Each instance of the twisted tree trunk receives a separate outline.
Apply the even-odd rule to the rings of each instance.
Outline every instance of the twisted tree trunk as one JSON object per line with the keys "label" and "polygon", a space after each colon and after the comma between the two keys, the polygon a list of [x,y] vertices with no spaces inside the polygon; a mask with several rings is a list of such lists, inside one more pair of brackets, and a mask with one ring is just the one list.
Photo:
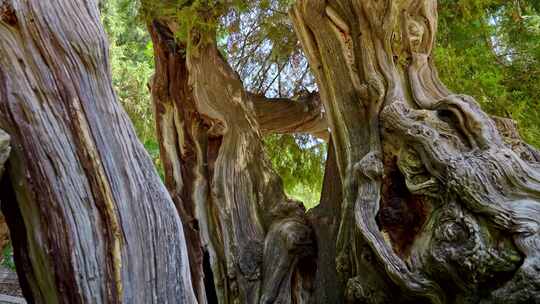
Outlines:
{"label": "twisted tree trunk", "polygon": [[[268,132],[310,132],[325,136],[325,122],[315,95],[293,104],[282,100],[268,100],[245,91],[239,78],[221,56],[216,45],[214,34],[194,30],[189,43],[198,47],[187,47],[176,41],[173,29],[178,28],[173,21],[155,20],[150,26],[156,57],[156,73],[153,79],[152,92],[156,113],[161,152],[166,174],[166,182],[186,226],[191,254],[191,274],[196,286],[199,302],[239,303],[288,303],[297,299],[309,299],[308,285],[312,276],[308,272],[314,245],[302,205],[285,197],[280,178],[272,170],[264,154],[261,136],[261,128]],[[300,121],[290,113],[302,114]],[[275,102],[275,108],[269,105]]]}
{"label": "twisted tree trunk", "polygon": [[[160,181],[150,159],[137,139],[131,123],[117,101],[112,88],[108,64],[108,49],[105,34],[100,23],[97,1],[67,0],[46,1],[36,0],[0,0],[0,127],[10,134],[13,149],[0,191],[3,209],[7,217],[15,249],[16,261],[25,295],[30,302],[41,303],[196,303],[189,274],[186,245],[181,223],[166,189]],[[4,135],[0,139],[0,159],[4,160]]]}
{"label": "twisted tree trunk", "polygon": [[[153,89],[160,130],[169,188],[174,193],[182,193],[177,201],[181,215],[187,210],[197,259],[192,260],[192,278],[199,283],[199,301],[206,301],[214,292],[219,302],[267,303],[277,301],[288,303],[417,303],[533,301],[538,297],[539,276],[534,265],[538,249],[537,152],[519,140],[507,120],[487,117],[470,97],[453,95],[438,80],[431,55],[436,29],[436,2],[431,0],[405,1],[327,1],[303,0],[296,3],[291,16],[318,83],[328,125],[310,111],[295,110],[298,104],[285,100],[267,101],[244,90],[239,79],[217,51],[214,33],[192,29],[185,47],[174,40],[174,31],[180,28],[174,20],[154,22],[152,28],[158,67]],[[317,135],[329,125],[336,153],[329,156],[322,205],[305,216],[299,207],[285,198],[279,180],[264,161],[259,133],[304,131]],[[169,86],[168,77],[181,79],[178,85]],[[504,157],[514,160],[512,165],[506,165]],[[315,268],[306,273],[305,264]],[[308,255],[297,250],[308,248]],[[212,267],[205,267],[205,256]],[[208,10],[200,18],[208,18]]]}
{"label": "twisted tree trunk", "polygon": [[428,300],[434,303],[475,303],[481,301],[501,303],[530,303],[540,299],[540,274],[537,267],[539,250],[540,192],[537,152],[524,144],[510,144],[505,141],[494,121],[483,112],[471,97],[452,94],[440,81],[434,68],[432,55],[437,25],[437,5],[435,0],[335,1],[302,0],[297,2],[291,16],[317,80],[334,140],[343,187],[344,198],[337,250],[338,270],[347,282],[346,295],[349,302],[388,303]]}
{"label": "twisted tree trunk", "polygon": [[[246,92],[238,76],[219,53],[214,32],[190,27],[187,42],[174,38],[180,24],[170,18],[157,18],[148,25],[155,47],[156,73],[151,84],[168,195],[113,94],[108,71],[106,45],[94,1],[0,0],[0,127],[10,134],[13,151],[0,185],[0,198],[12,235],[19,275],[27,299],[39,303],[500,303],[532,303],[540,299],[539,242],[540,216],[540,154],[520,140],[512,121],[486,116],[471,97],[450,93],[438,79],[432,58],[437,16],[435,0],[298,0],[290,14],[321,91],[297,102],[269,99]],[[280,180],[264,156],[261,134],[304,132],[332,140],[320,206],[306,214],[301,204],[286,197]],[[0,132],[0,174],[6,159],[8,138]],[[213,10],[199,12],[203,21],[217,21]]]}

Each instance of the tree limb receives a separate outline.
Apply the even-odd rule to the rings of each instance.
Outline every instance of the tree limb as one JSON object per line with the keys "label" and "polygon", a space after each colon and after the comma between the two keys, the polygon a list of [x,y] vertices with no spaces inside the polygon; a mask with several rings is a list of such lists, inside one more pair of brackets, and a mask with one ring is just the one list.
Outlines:
{"label": "tree limb", "polygon": [[258,122],[261,130],[264,135],[276,133],[280,134],[307,133],[326,141],[328,140],[328,126],[320,98],[319,93],[310,93],[296,100],[284,98],[267,98],[264,96],[248,93],[248,97],[253,104]]}

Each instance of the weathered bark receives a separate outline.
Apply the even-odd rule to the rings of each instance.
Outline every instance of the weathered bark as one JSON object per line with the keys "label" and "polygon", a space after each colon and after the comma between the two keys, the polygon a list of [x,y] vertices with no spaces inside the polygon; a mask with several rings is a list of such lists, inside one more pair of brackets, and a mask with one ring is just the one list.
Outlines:
{"label": "weathered bark", "polygon": [[263,135],[274,134],[292,134],[307,133],[324,140],[328,140],[328,126],[324,112],[322,109],[322,104],[318,93],[310,93],[295,100],[280,98],[268,98],[261,96],[248,93],[248,98],[250,98],[255,110],[257,122],[259,123],[260,129]]}
{"label": "weathered bark", "polygon": [[[151,85],[151,90],[155,112],[158,139],[160,146],[160,158],[163,165],[165,176],[165,183],[171,195],[183,223],[187,241],[190,264],[191,275],[199,303],[213,302],[209,298],[214,297],[213,293],[214,287],[210,285],[207,293],[205,286],[205,276],[212,276],[212,272],[204,274],[204,263],[209,263],[210,254],[215,260],[216,251],[212,247],[211,237],[218,233],[212,230],[212,215],[214,208],[208,192],[209,169],[205,166],[216,152],[220,140],[210,138],[208,133],[209,127],[198,112],[188,82],[188,74],[185,57],[185,47],[177,44],[173,34],[166,25],[156,21],[149,25],[149,30],[153,41],[156,69]],[[223,268],[215,271],[223,272]]]}
{"label": "weathered bark", "polygon": [[[0,129],[0,181],[2,177],[5,170],[5,165],[8,159],[11,150],[10,143],[10,139],[9,135]],[[4,252],[4,248],[9,244],[9,231],[4,215],[0,213],[0,253]]]}
{"label": "weathered bark", "polygon": [[190,278],[185,239],[178,214],[149,157],[138,140],[126,114],[116,100],[112,87],[108,64],[108,49],[105,34],[100,24],[97,1],[82,1],[0,0],[0,127],[11,135],[13,150],[0,192],[3,209],[6,213],[15,250],[16,261],[25,294],[29,301],[39,303],[196,303]]}
{"label": "weathered bark", "polygon": [[4,131],[0,129],[0,180],[5,170],[5,165],[9,157],[11,149],[10,142],[10,138],[8,134]]}
{"label": "weathered bark", "polygon": [[340,221],[342,197],[342,186],[338,170],[334,146],[330,139],[329,145],[320,203],[318,206],[308,212],[309,219],[315,233],[317,248],[316,271],[314,282],[313,294],[311,303],[316,303],[337,304],[344,303],[344,292],[345,288],[343,280],[339,276],[337,272],[336,257],[336,244]]}
{"label": "weathered bark", "polygon": [[[313,276],[309,263],[314,252],[312,234],[301,203],[290,200],[285,196],[280,179],[273,171],[265,157],[257,114],[267,132],[291,132],[302,129],[304,133],[325,130],[317,124],[321,117],[320,106],[306,113],[305,103],[298,103],[291,107],[282,100],[272,101],[246,93],[238,76],[220,55],[212,33],[201,33],[194,29],[188,47],[175,41],[173,32],[177,27],[173,21],[157,20],[150,25],[156,56],[156,74],[153,79],[152,90],[158,124],[161,152],[166,174],[166,183],[174,198],[181,215],[190,226],[186,228],[194,258],[191,262],[192,278],[196,282],[199,302],[239,303],[303,303],[309,300],[310,281]],[[266,103],[306,115],[305,124],[292,121],[286,112],[270,112],[265,108],[253,109]],[[268,121],[268,114],[283,122],[279,127]]]}
{"label": "weathered bark", "polygon": [[534,264],[538,264],[540,215],[537,152],[522,142],[504,140],[492,119],[483,113],[471,97],[451,94],[439,80],[433,63],[432,52],[436,33],[437,5],[435,0],[337,1],[300,0],[294,7],[291,16],[318,83],[336,150],[344,197],[337,249],[338,269],[347,282],[346,295],[348,302],[389,303],[428,300],[434,303],[454,302],[459,303],[530,303],[540,299],[540,274]]}

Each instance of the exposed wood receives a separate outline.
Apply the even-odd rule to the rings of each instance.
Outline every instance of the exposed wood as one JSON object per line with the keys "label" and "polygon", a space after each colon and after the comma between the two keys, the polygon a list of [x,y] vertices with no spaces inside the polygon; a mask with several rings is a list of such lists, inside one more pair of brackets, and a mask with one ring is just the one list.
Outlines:
{"label": "exposed wood", "polygon": [[[184,229],[187,241],[191,275],[192,280],[199,303],[208,303],[207,295],[214,293],[214,286],[205,287],[205,276],[212,276],[212,272],[204,274],[204,260],[205,254],[214,259],[217,253],[212,246],[211,235],[216,234],[211,217],[214,208],[209,198],[208,169],[204,164],[208,163],[206,149],[209,140],[208,135],[209,126],[204,124],[203,118],[197,113],[193,97],[188,82],[188,74],[185,55],[185,46],[179,45],[175,40],[174,35],[167,26],[155,20],[148,26],[153,41],[156,70],[151,85],[151,91],[155,110],[157,135],[160,146],[160,156],[164,169],[166,186],[170,193],[184,225]],[[216,273],[224,270],[216,269]]]}
{"label": "exposed wood", "polygon": [[10,229],[22,286],[27,298],[36,303],[196,303],[190,278],[186,245],[181,222],[167,191],[161,182],[151,160],[138,140],[127,116],[117,101],[111,85],[106,37],[100,22],[97,1],[68,0],[42,1],[3,0],[0,27],[0,127],[10,133],[13,149],[6,176],[3,180],[0,195]]}
{"label": "exposed wood", "polygon": [[[171,17],[157,16],[149,25],[155,51],[156,73],[151,84],[161,155],[165,172],[165,188],[114,95],[107,66],[107,45],[99,20],[96,1],[70,0],[0,0],[0,127],[11,135],[0,132],[0,173],[6,171],[0,182],[1,206],[10,230],[23,295],[32,303],[374,303],[535,303],[540,297],[540,153],[521,140],[512,121],[486,115],[472,97],[452,93],[439,81],[432,56],[437,28],[437,2],[433,0],[404,1],[297,0],[290,14],[321,92],[296,99],[271,99],[247,93],[240,79],[219,52],[214,30],[181,23]],[[325,139],[331,138],[321,204],[307,214],[301,203],[286,197],[281,181],[264,154],[262,136],[271,133],[310,133]],[[207,25],[216,21],[227,1],[207,10],[193,11]],[[189,33],[183,42],[176,35],[179,30]],[[177,10],[179,4],[165,1],[161,4]]]}
{"label": "exposed wood", "polygon": [[[175,21],[156,20],[150,25],[156,56],[156,74],[153,79],[152,92],[157,116],[161,153],[166,174],[166,183],[173,196],[181,217],[190,225],[186,229],[191,250],[191,276],[198,286],[197,295],[200,302],[239,303],[295,303],[296,299],[309,300],[309,281],[313,276],[313,267],[308,267],[314,253],[312,232],[307,222],[301,203],[290,200],[284,194],[281,181],[265,157],[258,118],[265,119],[270,115],[281,121],[280,130],[267,119],[267,132],[294,132],[293,128],[303,128],[303,123],[291,120],[284,111],[273,113],[266,106],[297,111],[305,115],[305,133],[316,129],[322,117],[320,107],[310,101],[288,105],[285,100],[269,100],[246,93],[238,76],[219,53],[212,33],[193,31],[191,39],[184,45],[174,39]],[[255,103],[261,106],[257,113]],[[198,46],[190,48],[187,44]]]}
{"label": "exposed wood", "polygon": [[196,49],[187,49],[187,59],[190,81],[199,113],[219,123],[222,139],[219,154],[213,166],[213,174],[211,183],[213,200],[220,203],[217,216],[222,233],[224,258],[230,282],[238,286],[238,296],[232,295],[244,303],[293,303],[295,299],[308,297],[306,282],[303,277],[311,278],[309,274],[304,274],[298,266],[299,260],[312,254],[313,243],[310,229],[306,222],[303,208],[300,202],[292,201],[285,196],[280,179],[272,169],[265,156],[260,133],[250,101],[237,74],[233,71],[218,51],[214,33],[201,32],[194,36]]}
{"label": "exposed wood", "polygon": [[[318,83],[336,150],[344,197],[338,243],[338,270],[347,282],[346,295],[347,302],[392,303],[427,301],[434,303],[521,303],[537,301],[540,296],[540,276],[537,269],[531,265],[537,263],[540,215],[537,152],[519,139],[509,122],[486,116],[472,97],[452,94],[440,81],[433,63],[432,53],[437,27],[437,2],[433,0],[409,1],[396,0],[376,1],[331,1],[303,0],[297,2],[291,14],[296,29]],[[426,223],[407,227],[409,231],[398,222],[414,218],[413,223]]]}
{"label": "exposed wood", "polygon": [[255,110],[257,122],[258,122],[263,135],[272,134],[294,134],[307,133],[324,140],[328,140],[329,135],[327,122],[320,98],[319,93],[309,93],[295,100],[284,98],[268,98],[261,96],[248,93],[248,98],[250,98]]}

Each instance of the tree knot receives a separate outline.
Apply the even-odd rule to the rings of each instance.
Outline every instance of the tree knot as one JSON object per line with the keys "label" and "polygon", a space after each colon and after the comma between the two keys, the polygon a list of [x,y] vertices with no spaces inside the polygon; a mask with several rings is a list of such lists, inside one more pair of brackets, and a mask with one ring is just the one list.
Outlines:
{"label": "tree knot", "polygon": [[359,162],[354,165],[354,172],[360,177],[366,177],[372,180],[380,179],[382,177],[384,168],[380,152],[371,151],[362,158]]}
{"label": "tree knot", "polygon": [[0,0],[0,21],[4,22],[9,25],[14,26],[17,24],[17,17],[14,9],[11,3],[7,2],[10,0]]}
{"label": "tree knot", "polygon": [[258,281],[261,277],[261,267],[263,259],[263,246],[262,242],[254,240],[250,240],[245,244],[241,247],[238,265],[241,272],[247,280],[254,281]]}

